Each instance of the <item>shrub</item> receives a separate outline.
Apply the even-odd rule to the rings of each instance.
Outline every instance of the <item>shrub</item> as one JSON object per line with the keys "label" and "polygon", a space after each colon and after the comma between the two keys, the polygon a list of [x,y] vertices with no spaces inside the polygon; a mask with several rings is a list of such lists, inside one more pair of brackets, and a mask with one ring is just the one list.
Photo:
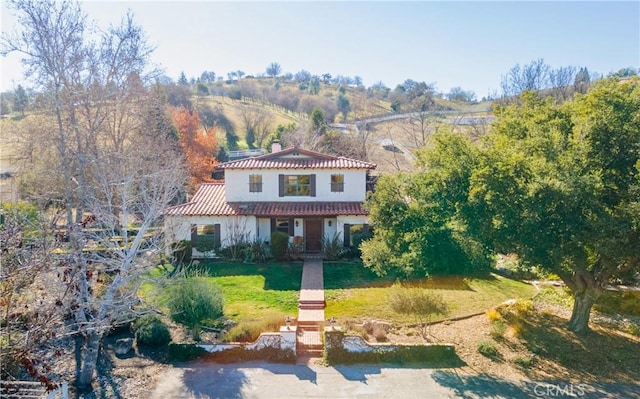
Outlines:
{"label": "shrub", "polygon": [[522,321],[518,320],[515,321],[509,324],[509,326],[511,330],[514,337],[517,337],[521,335],[525,329],[525,325]]}
{"label": "shrub", "polygon": [[135,339],[137,344],[152,347],[156,347],[165,345],[171,341],[170,332],[164,323],[156,315],[148,314],[141,317],[134,323]]}
{"label": "shrub", "polygon": [[494,308],[492,308],[486,312],[486,314],[490,322],[493,322],[497,320],[502,320],[502,316],[498,310]]}
{"label": "shrub", "polygon": [[252,242],[247,244],[247,246],[244,250],[245,256],[245,262],[265,263],[267,259],[267,246],[265,242],[261,240],[257,239]]}
{"label": "shrub", "polygon": [[423,338],[427,337],[429,324],[433,315],[446,315],[449,311],[448,305],[444,300],[442,296],[429,290],[418,288],[408,288],[396,285],[387,299],[388,303],[395,312],[412,315],[422,326],[421,331]]}
{"label": "shrub", "polygon": [[357,257],[361,257],[360,245],[363,241],[368,240],[373,237],[373,233],[371,229],[363,229],[361,226],[360,228],[351,230],[351,238],[353,243],[350,255]]}
{"label": "shrub", "polygon": [[295,241],[288,244],[287,253],[287,258],[291,260],[298,260],[302,259],[302,255],[304,252],[305,245],[304,242],[295,242]]}
{"label": "shrub", "polygon": [[498,351],[494,343],[490,341],[485,340],[478,343],[477,347],[477,351],[484,356],[491,358],[496,358],[498,355]]}
{"label": "shrub", "polygon": [[328,343],[323,358],[324,362],[329,365],[340,364],[355,364],[359,363],[378,364],[384,363],[389,364],[429,365],[433,367],[456,367],[461,365],[461,361],[456,354],[454,348],[449,346],[433,345],[402,346],[392,350],[377,349],[369,352],[348,352],[338,343],[343,337],[337,334],[326,335],[328,340],[336,340],[334,344]]}
{"label": "shrub", "polygon": [[199,236],[195,247],[199,252],[204,253],[210,252],[217,249],[217,243],[216,238],[212,235],[202,235],[204,236]]}
{"label": "shrub", "polygon": [[514,364],[522,368],[529,369],[533,364],[534,360],[532,356],[528,357],[520,356],[518,356],[513,359]]}
{"label": "shrub", "polygon": [[221,248],[217,250],[217,254],[218,254],[223,258],[227,260],[234,261],[242,260],[242,258],[247,256],[247,251],[250,245],[249,243],[245,242],[242,242],[226,246]]}
{"label": "shrub", "polygon": [[288,245],[289,241],[289,235],[283,232],[277,231],[271,234],[270,250],[272,255],[275,259],[280,261],[284,259],[287,252]]}
{"label": "shrub", "polygon": [[624,314],[636,316],[640,316],[640,293],[631,291],[624,292],[620,291],[605,291],[598,299],[594,305],[594,309],[600,312],[612,314]]}
{"label": "shrub", "polygon": [[504,335],[507,329],[507,326],[505,322],[499,319],[491,322],[491,324],[490,335],[495,339],[500,339],[504,338]]}
{"label": "shrub", "polygon": [[201,323],[207,319],[216,319],[223,315],[223,310],[224,302],[222,292],[217,284],[198,278],[181,278],[177,283],[170,287],[168,298],[168,305],[172,319],[177,322],[185,325],[191,329],[194,340],[199,340],[199,332]]}
{"label": "shrub", "polygon": [[193,344],[181,344],[171,343],[168,347],[168,357],[169,361],[185,362],[197,359],[203,357],[207,352],[205,349]]}
{"label": "shrub", "polygon": [[344,250],[343,245],[338,234],[334,232],[333,236],[323,236],[322,241],[321,239],[322,250],[326,259],[331,261],[338,260]]}
{"label": "shrub", "polygon": [[145,314],[136,319],[136,320],[133,325],[134,330],[136,331],[145,326],[155,323],[160,323],[162,322],[160,318],[156,315],[154,314]]}
{"label": "shrub", "polygon": [[513,305],[513,309],[517,317],[525,317],[530,315],[534,310],[534,306],[532,301],[527,299],[527,300],[518,298]]}
{"label": "shrub", "polygon": [[244,362],[249,361],[260,360],[281,363],[293,363],[297,360],[292,349],[283,350],[279,348],[269,347],[263,347],[259,349],[247,349],[243,347],[239,347],[207,355],[208,358],[223,363]]}
{"label": "shrub", "polygon": [[280,327],[284,322],[285,316],[281,314],[271,313],[264,316],[257,320],[242,321],[230,329],[223,338],[226,342],[252,342],[258,339],[261,333],[272,331],[278,331]]}
{"label": "shrub", "polygon": [[626,331],[630,334],[640,337],[640,326],[637,325],[630,322],[626,328]]}

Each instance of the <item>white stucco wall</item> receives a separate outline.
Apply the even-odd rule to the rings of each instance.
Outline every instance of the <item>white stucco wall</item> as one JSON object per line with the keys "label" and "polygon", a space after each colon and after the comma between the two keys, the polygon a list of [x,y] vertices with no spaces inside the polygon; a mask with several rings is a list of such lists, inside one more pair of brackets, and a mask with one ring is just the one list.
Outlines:
{"label": "white stucco wall", "polygon": [[338,231],[337,228],[337,219],[335,218],[325,218],[323,222],[324,224],[324,237],[332,238],[336,233]]}
{"label": "white stucco wall", "polygon": [[[366,194],[366,170],[360,170],[322,169],[318,170],[308,169],[293,170],[289,169],[259,170],[225,170],[225,182],[226,198],[228,202],[265,202],[269,201],[284,202],[298,201],[303,202],[326,201],[361,202],[365,200]],[[316,196],[291,196],[279,197],[279,174],[298,174],[302,175],[311,174],[316,174]],[[331,192],[331,174],[344,174],[344,192]],[[262,174],[262,192],[249,192],[249,177],[253,174]]]}
{"label": "white stucco wall", "polygon": [[[165,238],[167,245],[167,251],[172,243],[184,240],[191,241],[191,225],[211,225],[220,224],[220,239],[222,247],[228,246],[238,232],[246,234],[249,241],[255,240],[257,228],[257,222],[256,217],[252,216],[176,216],[165,218]],[[267,231],[271,228],[267,225]],[[196,250],[193,254],[198,255]]]}
{"label": "white stucco wall", "polygon": [[294,221],[294,236],[297,236],[302,237],[304,232],[304,219],[300,218],[295,218]]}
{"label": "white stucco wall", "polygon": [[268,242],[270,241],[271,229],[271,222],[269,218],[259,218],[257,219],[258,229],[258,237],[261,241]]}

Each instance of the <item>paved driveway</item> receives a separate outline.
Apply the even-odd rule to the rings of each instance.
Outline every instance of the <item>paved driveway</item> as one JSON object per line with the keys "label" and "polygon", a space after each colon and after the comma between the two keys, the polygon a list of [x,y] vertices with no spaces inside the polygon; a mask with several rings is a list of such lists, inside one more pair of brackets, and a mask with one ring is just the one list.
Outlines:
{"label": "paved driveway", "polygon": [[200,362],[170,369],[159,377],[157,387],[148,395],[152,399],[203,398],[246,399],[331,398],[368,399],[373,398],[406,399],[417,398],[426,399],[463,398],[589,398],[619,398],[640,399],[640,385],[592,385],[562,382],[507,381],[486,376],[463,373],[458,369],[425,369],[367,366],[343,366],[333,367],[255,363],[230,364],[226,365]]}

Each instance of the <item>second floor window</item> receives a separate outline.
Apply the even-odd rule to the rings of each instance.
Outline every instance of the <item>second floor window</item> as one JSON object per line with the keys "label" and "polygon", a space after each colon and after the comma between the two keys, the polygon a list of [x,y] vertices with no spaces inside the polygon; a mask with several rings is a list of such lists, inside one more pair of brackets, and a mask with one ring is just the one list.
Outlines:
{"label": "second floor window", "polygon": [[334,174],[332,175],[331,176],[331,191],[334,192],[344,192],[344,175],[342,174]]}
{"label": "second floor window", "polygon": [[258,175],[254,174],[249,176],[249,191],[252,192],[262,192],[262,175]]}
{"label": "second floor window", "polygon": [[310,175],[286,175],[284,182],[284,196],[309,196],[310,192],[311,182]]}
{"label": "second floor window", "polygon": [[316,197],[316,174],[298,175],[289,175],[279,174],[279,197],[298,196],[305,196]]}

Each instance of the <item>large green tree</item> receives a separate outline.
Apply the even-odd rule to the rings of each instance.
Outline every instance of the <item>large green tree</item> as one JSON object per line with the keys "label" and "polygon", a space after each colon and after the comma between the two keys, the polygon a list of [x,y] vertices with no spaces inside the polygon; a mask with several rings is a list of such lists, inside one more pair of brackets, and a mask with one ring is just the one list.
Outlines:
{"label": "large green tree", "polygon": [[378,180],[375,192],[369,197],[367,204],[375,231],[373,239],[361,243],[362,257],[365,265],[381,275],[392,269],[407,275],[458,274],[489,266],[488,253],[480,243],[468,234],[465,222],[461,217],[462,206],[466,200],[470,176],[477,161],[477,151],[469,140],[461,135],[446,132],[433,135],[428,150],[418,152],[418,172],[393,176],[383,176]]}
{"label": "large green tree", "polygon": [[640,270],[640,79],[634,78],[624,82],[614,79],[600,81],[592,86],[587,94],[577,96],[573,101],[558,105],[551,99],[545,100],[527,91],[513,104],[495,108],[497,119],[488,135],[475,145],[461,135],[439,133],[432,136],[429,146],[418,153],[418,171],[408,175],[381,178],[374,194],[367,200],[376,236],[361,245],[364,263],[380,274],[394,268],[409,272],[458,272],[483,263],[488,253],[515,253],[526,264],[539,266],[560,276],[574,294],[574,306],[568,328],[575,332],[587,331],[591,307],[613,278],[623,273]]}
{"label": "large green tree", "polygon": [[575,332],[587,331],[591,307],[612,278],[624,271],[638,268],[640,257],[639,171],[638,162],[640,155],[640,86],[638,79],[625,83],[611,79],[597,83],[587,94],[561,106],[541,99],[532,93],[522,94],[520,103],[496,109],[497,120],[483,145],[478,162],[471,176],[467,203],[463,211],[473,234],[499,253],[515,253],[526,263],[540,266],[560,276],[574,294],[574,306],[568,329]]}

